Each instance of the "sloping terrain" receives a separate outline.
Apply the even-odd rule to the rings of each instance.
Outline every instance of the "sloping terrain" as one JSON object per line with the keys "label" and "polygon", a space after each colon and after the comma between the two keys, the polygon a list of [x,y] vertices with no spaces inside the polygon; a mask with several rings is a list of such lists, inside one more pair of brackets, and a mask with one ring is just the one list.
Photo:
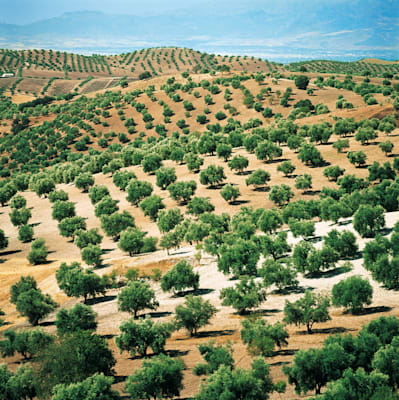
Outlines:
{"label": "sloping terrain", "polygon": [[[182,398],[189,398],[197,393],[201,380],[190,371],[201,359],[197,346],[212,339],[219,343],[232,342],[237,367],[249,367],[251,358],[240,338],[241,316],[231,307],[223,306],[219,297],[220,289],[235,285],[236,281],[218,270],[216,257],[206,253],[203,243],[211,228],[206,224],[204,237],[183,238],[178,246],[162,247],[160,243],[165,234],[143,208],[128,200],[128,189],[123,190],[114,178],[122,171],[134,173],[133,181],[150,182],[153,195],[159,196],[166,210],[178,208],[186,221],[194,226],[201,222],[201,217],[189,213],[189,205],[173,197],[170,191],[157,184],[158,166],[145,171],[144,157],[155,154],[160,156],[162,167],[173,168],[177,182],[195,181],[194,196],[208,199],[218,216],[227,213],[231,218],[238,213],[252,215],[250,209],[275,209],[284,214],[285,204],[313,200],[320,209],[322,199],[347,198],[352,193],[363,189],[344,189],[344,184],[330,180],[325,172],[327,167],[340,166],[347,177],[355,176],[365,188],[363,195],[375,201],[383,186],[368,168],[376,162],[391,168],[393,175],[388,180],[395,191],[398,168],[399,131],[395,98],[399,91],[397,75],[386,85],[381,77],[333,77],[329,74],[306,72],[310,80],[307,90],[299,89],[295,83],[296,74],[267,74],[266,64],[262,61],[261,74],[257,73],[258,62],[248,60],[248,73],[241,73],[239,58],[217,58],[219,64],[231,65],[231,72],[225,71],[182,74],[185,66],[191,73],[196,65],[216,71],[211,58],[183,49],[174,49],[177,66],[168,66],[166,52],[171,56],[173,49],[155,49],[135,55],[91,59],[92,65],[98,65],[98,76],[85,82],[78,71],[67,71],[70,77],[74,76],[79,87],[77,96],[45,100],[41,103],[29,103],[23,96],[17,103],[4,95],[1,100],[0,154],[2,181],[1,187],[16,176],[28,174],[30,185],[18,192],[26,199],[35,238],[43,238],[49,251],[47,264],[30,265],[27,259],[32,244],[18,240],[18,227],[11,222],[12,204],[6,200],[0,211],[0,226],[8,238],[8,246],[0,252],[0,309],[5,310],[7,324],[0,330],[30,326],[9,301],[9,287],[23,275],[34,275],[44,293],[48,293],[66,309],[80,300],[68,298],[58,287],[54,273],[62,262],[83,262],[80,250],[69,237],[61,236],[57,221],[52,216],[52,205],[46,193],[39,194],[30,175],[43,174],[54,182],[57,190],[63,190],[74,205],[76,215],[84,218],[87,229],[97,228],[103,237],[100,244],[102,265],[94,271],[100,275],[114,272],[121,281],[128,268],[135,267],[145,276],[150,276],[157,267],[164,274],[180,259],[187,259],[200,275],[200,293],[217,307],[218,313],[196,338],[189,338],[184,330],[176,331],[166,344],[169,355],[181,355],[186,364]],[[374,290],[373,302],[360,314],[354,315],[332,307],[330,321],[316,325],[315,334],[307,335],[304,327],[288,326],[289,345],[268,359],[273,379],[287,380],[280,367],[292,361],[297,350],[321,346],[330,333],[357,333],[364,324],[381,315],[399,315],[398,294],[372,279],[371,273],[364,268],[361,251],[370,239],[362,238],[353,227],[353,214],[333,222],[320,214],[306,218],[315,222],[315,233],[307,240],[320,250],[328,232],[334,229],[355,233],[360,252],[351,259],[352,269],[341,268],[346,260],[341,259],[330,269],[312,277],[299,274],[298,290],[279,293],[269,286],[267,299],[256,310],[261,317],[272,323],[283,320],[285,300],[293,301],[301,297],[306,288],[319,293],[329,293],[335,283],[348,276],[359,274],[370,279]],[[75,179],[85,171],[94,178],[94,185],[105,185],[120,212],[125,211],[134,217],[136,227],[159,240],[155,252],[130,256],[106,232],[87,191],[80,188]],[[91,303],[98,314],[98,333],[106,337],[116,358],[117,388],[122,391],[127,377],[143,360],[120,353],[114,342],[121,322],[130,317],[118,310],[116,297],[121,289],[111,289],[104,298],[99,298]],[[172,321],[175,307],[185,298],[162,292],[158,281],[150,281],[161,307],[151,316],[158,321]],[[48,52],[33,69],[38,76],[28,78],[24,69],[20,84],[32,84],[32,93],[41,73],[54,63],[54,74],[65,74],[64,65]],[[73,80],[55,79],[43,93],[51,96],[71,92]],[[200,174],[212,165],[223,168],[225,177],[214,185],[203,183]],[[136,81],[141,63],[147,61],[161,70],[156,78]],[[304,144],[314,145],[323,160],[316,164],[300,159]],[[292,198],[279,204],[271,195],[273,187],[285,185],[292,191]],[[381,232],[387,237],[399,218],[398,210],[385,208],[386,226]],[[270,180],[259,185],[247,185],[246,180],[257,170],[269,172]],[[280,148],[281,154],[263,157],[258,146],[266,142]],[[239,189],[239,197],[227,202],[220,193],[229,184]],[[229,162],[237,156],[245,157],[249,164],[240,171],[229,167]],[[197,170],[189,167],[186,154],[195,154],[204,161]],[[293,386],[288,385],[286,394],[272,394],[273,399],[304,398],[295,394]],[[286,231],[291,248],[304,237],[294,237],[285,222],[278,231]],[[54,312],[41,323],[45,330],[54,333]],[[311,176],[311,187],[302,188],[297,184],[299,176]],[[17,356],[4,359],[12,370],[16,369],[21,359]],[[349,152],[365,154],[364,162],[352,162]],[[107,76],[108,66],[112,74],[129,77],[121,88],[120,79]],[[281,167],[288,161],[296,168],[286,175]],[[67,60],[74,60],[75,66],[84,64],[83,58],[68,55]],[[358,132],[372,131],[372,137],[362,141]],[[218,145],[230,146],[231,154],[223,155]],[[343,132],[337,128],[342,122],[353,128]],[[394,146],[388,151],[382,151],[387,140]],[[347,146],[337,151],[339,141],[347,141]],[[8,78],[3,80],[10,90],[13,82]],[[256,235],[263,235],[255,224]],[[265,259],[263,255],[258,264],[259,268]],[[328,136],[318,137],[319,130]]]}

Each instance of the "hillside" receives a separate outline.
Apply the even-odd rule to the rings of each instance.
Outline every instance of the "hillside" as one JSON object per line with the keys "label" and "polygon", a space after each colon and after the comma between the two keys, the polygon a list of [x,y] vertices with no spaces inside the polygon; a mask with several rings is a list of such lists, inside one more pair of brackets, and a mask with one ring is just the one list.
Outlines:
{"label": "hillside", "polygon": [[122,78],[128,82],[138,80],[141,74],[146,73],[153,77],[176,74],[184,71],[197,73],[206,71],[211,72],[224,67],[239,72],[270,72],[284,70],[280,65],[252,57],[240,56],[225,56],[203,53],[190,49],[169,47],[171,48],[150,48],[132,52],[110,56],[98,55],[87,56],[78,54],[55,51],[35,50],[16,51],[0,49],[0,76],[4,73],[14,73],[15,77],[0,79],[0,88],[4,87],[14,93],[27,94],[36,96],[65,94],[70,92],[79,93],[87,93],[117,86]]}
{"label": "hillside", "polygon": [[[202,360],[197,346],[213,339],[219,344],[232,343],[236,368],[249,368],[252,358],[241,338],[241,322],[250,314],[271,323],[283,321],[285,302],[298,300],[307,289],[317,294],[330,294],[334,285],[348,276],[360,275],[370,280],[374,291],[372,302],[357,315],[335,305],[330,311],[331,320],[315,324],[314,334],[306,334],[306,326],[287,325],[288,346],[274,351],[267,359],[273,380],[288,380],[281,367],[292,362],[298,350],[321,346],[331,333],[357,334],[363,325],[380,316],[399,316],[398,292],[387,288],[363,262],[365,245],[375,239],[364,237],[355,226],[355,215],[365,203],[382,210],[385,220],[378,232],[389,239],[398,229],[399,130],[398,113],[399,81],[395,63],[383,70],[365,62],[352,65],[353,77],[333,73],[334,63],[314,62],[281,66],[256,59],[214,56],[185,49],[163,48],[109,57],[66,55],[42,51],[4,53],[2,64],[23,76],[0,80],[5,85],[0,104],[0,226],[9,242],[0,252],[0,307],[7,323],[0,330],[31,327],[10,301],[9,287],[25,275],[34,275],[39,287],[67,310],[82,300],[82,296],[68,296],[58,286],[55,273],[62,263],[78,262],[100,276],[113,274],[118,284],[88,302],[97,314],[97,333],[106,339],[117,361],[114,387],[122,393],[128,375],[141,366],[142,357],[120,353],[115,341],[121,323],[132,316],[118,310],[117,298],[126,283],[125,273],[132,267],[151,285],[161,306],[156,310],[140,312],[158,322],[173,321],[175,307],[184,303],[185,295],[162,291],[157,275],[167,273],[178,260],[188,260],[200,278],[199,290],[189,292],[208,300],[219,310],[208,325],[201,328],[197,337],[189,337],[185,330],[176,330],[166,344],[166,353],[172,357],[181,356],[186,365],[180,398],[193,398],[204,378],[193,375],[192,368]],[[297,275],[298,284],[279,291],[275,284],[266,285],[267,298],[244,314],[222,303],[221,291],[238,283],[236,271],[230,270],[244,255],[256,257],[254,279],[263,283],[262,266],[267,260],[280,263]],[[333,230],[352,232],[359,249],[352,254],[325,261],[314,274],[297,266],[293,256],[295,245],[305,242],[313,253],[325,247],[327,234]],[[85,231],[95,229],[101,236],[97,261],[86,257],[74,238],[78,233],[64,229],[54,213],[56,195],[62,197]],[[21,240],[21,225],[31,227],[34,239],[43,238],[48,251],[46,261],[33,265],[28,261],[32,240]],[[129,224],[144,236],[128,252],[121,242]],[[15,194],[24,197],[29,216],[24,224],[15,217]],[[40,327],[54,334],[57,309],[41,320]],[[271,399],[301,399],[313,394],[297,395],[289,384],[285,394],[272,393]],[[279,221],[270,231],[259,221],[273,209]],[[181,216],[166,228],[160,223],[161,215],[172,210]],[[220,259],[237,244],[244,246],[231,254],[224,274]],[[125,213],[126,226],[113,222],[107,224],[107,216]],[[3,358],[14,372],[23,357],[16,355]],[[298,88],[298,74],[309,79],[304,88]],[[219,176],[204,173],[213,166],[224,172]],[[138,80],[140,73],[152,70],[151,79]],[[276,242],[276,249],[262,241],[264,237]],[[173,181],[185,186],[174,192]],[[151,188],[143,195],[137,185]],[[299,229],[306,226],[313,228],[310,233]],[[260,170],[264,179],[253,179]],[[368,67],[371,76],[361,76]],[[381,75],[392,70],[390,79]],[[226,64],[231,71],[217,69]],[[318,65],[330,73],[318,72]],[[95,200],[95,190],[103,189]],[[224,195],[227,187],[234,195]],[[38,96],[23,97],[26,93]]]}

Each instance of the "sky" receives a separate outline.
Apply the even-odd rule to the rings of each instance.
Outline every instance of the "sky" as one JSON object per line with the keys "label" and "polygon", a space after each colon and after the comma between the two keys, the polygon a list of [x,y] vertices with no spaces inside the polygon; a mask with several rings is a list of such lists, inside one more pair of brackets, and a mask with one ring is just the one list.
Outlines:
{"label": "sky", "polygon": [[[274,61],[287,62],[302,59],[324,59],[353,60],[370,57],[399,60],[399,0],[145,0],[0,0],[0,47],[17,49],[28,48],[40,48],[78,52],[85,54],[97,53],[110,54],[138,50],[144,47],[167,46],[180,46],[220,54],[237,54],[267,58]],[[106,14],[97,16],[70,14],[84,11],[95,11]]]}
{"label": "sky", "polygon": [[143,15],[143,16],[169,14],[184,11],[192,11],[193,13],[208,14],[228,14],[241,12],[245,12],[257,9],[267,10],[273,8],[288,8],[294,5],[306,6],[323,3],[327,5],[343,3],[351,0],[148,0],[144,1],[130,0],[38,0],[0,0],[1,7],[0,22],[11,24],[26,24],[48,18],[58,16],[66,12],[83,11],[83,10],[94,11],[100,11],[113,14],[120,14]]}

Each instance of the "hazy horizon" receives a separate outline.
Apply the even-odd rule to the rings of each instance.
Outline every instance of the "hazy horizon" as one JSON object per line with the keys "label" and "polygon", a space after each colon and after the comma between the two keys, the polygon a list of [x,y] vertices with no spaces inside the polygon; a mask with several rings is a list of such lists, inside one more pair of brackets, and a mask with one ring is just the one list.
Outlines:
{"label": "hazy horizon", "polygon": [[44,0],[33,2],[25,0],[16,0],[11,4],[2,4],[2,14],[0,18],[0,47],[16,49],[39,48],[76,52],[87,54],[95,53],[114,54],[150,47],[176,46],[192,48],[210,53],[254,56],[280,62],[287,62],[309,59],[331,59],[350,61],[365,58],[399,59],[399,0],[357,0],[349,2],[345,0],[282,0],[278,2],[255,0],[246,5],[237,0],[220,0],[214,3],[209,0],[195,1],[172,1],[150,0],[145,3],[125,0],[117,0],[111,3],[103,0],[71,0],[67,2]]}

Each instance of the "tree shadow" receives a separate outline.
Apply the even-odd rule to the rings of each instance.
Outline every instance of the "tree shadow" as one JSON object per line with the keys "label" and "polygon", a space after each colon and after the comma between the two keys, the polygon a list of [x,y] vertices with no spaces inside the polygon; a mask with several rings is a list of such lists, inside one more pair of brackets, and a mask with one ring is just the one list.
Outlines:
{"label": "tree shadow", "polygon": [[298,349],[280,349],[274,352],[275,357],[276,356],[291,356],[296,355],[294,354],[300,350]]}
{"label": "tree shadow", "polygon": [[16,250],[12,250],[0,252],[0,257],[6,256],[18,253],[22,252],[21,251],[20,249]]}
{"label": "tree shadow", "polygon": [[102,249],[102,254],[106,254],[111,252],[115,250],[116,249]]}
{"label": "tree shadow", "polygon": [[225,183],[218,183],[220,184],[216,184],[208,186],[208,189],[214,190],[218,190],[222,188],[227,184]]}
{"label": "tree shadow", "polygon": [[393,230],[393,228],[389,228],[385,227],[385,228],[379,230],[378,233],[385,236],[386,235],[390,234]]}
{"label": "tree shadow", "polygon": [[278,159],[268,160],[264,160],[264,163],[267,164],[273,164],[282,162],[286,161],[290,161],[289,159],[285,158],[276,158]]}
{"label": "tree shadow", "polygon": [[268,192],[270,191],[270,187],[268,186],[262,186],[260,187],[256,187],[252,190],[259,192]]}
{"label": "tree shadow", "polygon": [[92,298],[91,298],[86,301],[86,305],[94,305],[106,302],[115,300],[118,297],[115,295],[107,295],[107,296]]}
{"label": "tree shadow", "polygon": [[[126,375],[115,375],[114,378],[114,383],[120,383],[125,382],[128,376]],[[130,399],[130,396],[126,396],[128,397],[121,397],[123,398]]]}
{"label": "tree shadow", "polygon": [[41,222],[35,222],[37,223],[32,223],[28,225],[31,226],[33,228],[37,226],[41,225]]}
{"label": "tree shadow", "polygon": [[195,289],[178,292],[173,295],[172,298],[178,298],[185,297],[188,295],[192,295],[196,296],[205,295],[214,292],[214,289],[204,289],[198,288],[200,289]]}
{"label": "tree shadow", "polygon": [[238,175],[243,176],[249,175],[254,171],[252,170],[247,170],[245,171],[239,172]]}
{"label": "tree shadow", "polygon": [[303,195],[307,195],[314,196],[318,195],[322,192],[319,190],[307,190],[303,192]]}
{"label": "tree shadow", "polygon": [[345,226],[350,224],[351,222],[352,224],[352,219],[347,219],[349,220],[339,221],[337,225],[341,226]]}
{"label": "tree shadow", "polygon": [[259,309],[251,312],[247,312],[246,315],[257,316],[270,316],[277,313],[281,312],[283,310],[277,309]]}
{"label": "tree shadow", "polygon": [[309,275],[309,277],[314,278],[329,278],[334,277],[341,274],[348,272],[348,269],[342,266],[341,266],[325,271],[320,271],[313,274]]}
{"label": "tree shadow", "polygon": [[272,294],[282,295],[297,294],[303,294],[307,290],[313,291],[315,289],[312,287],[306,287],[306,288],[302,286],[297,286],[295,287],[288,287],[281,290],[277,289],[273,291],[272,290]]}
{"label": "tree shadow", "polygon": [[[373,307],[366,307],[362,309],[357,312],[352,314],[353,315],[368,315],[380,313],[388,312],[392,310],[392,307],[386,306],[377,306]],[[351,311],[347,310],[343,313],[346,314],[350,314],[350,312]]]}
{"label": "tree shadow", "polygon": [[165,354],[172,358],[175,357],[181,357],[186,356],[189,352],[189,350],[182,351],[178,350],[168,350],[164,352],[166,353]]}
{"label": "tree shadow", "polygon": [[100,337],[104,339],[109,340],[115,337],[117,335],[115,334],[103,334],[105,335],[100,335]]}
{"label": "tree shadow", "polygon": [[231,202],[230,201],[230,205],[238,205],[245,204],[249,202],[248,200],[235,200]]}
{"label": "tree shadow", "polygon": [[217,336],[228,336],[232,335],[235,331],[235,330],[226,329],[224,330],[218,330],[212,331],[198,332],[196,336],[198,338],[219,337]]}
{"label": "tree shadow", "polygon": [[322,237],[320,236],[313,236],[315,237],[311,237],[305,240],[307,240],[307,241],[312,243],[314,243],[312,244],[317,243],[322,241]]}
{"label": "tree shadow", "polygon": [[55,325],[55,321],[43,321],[45,322],[41,322],[38,324],[41,328],[42,327],[54,326]]}
{"label": "tree shadow", "polygon": [[328,328],[313,328],[311,332],[310,333],[305,329],[306,330],[296,331],[297,336],[298,335],[302,335],[323,334],[333,334],[349,332],[351,331],[355,331],[355,329],[342,327],[332,327]]}
{"label": "tree shadow", "polygon": [[171,313],[173,312],[152,312],[145,314],[149,316],[152,318],[160,318],[165,317],[173,314]]}

